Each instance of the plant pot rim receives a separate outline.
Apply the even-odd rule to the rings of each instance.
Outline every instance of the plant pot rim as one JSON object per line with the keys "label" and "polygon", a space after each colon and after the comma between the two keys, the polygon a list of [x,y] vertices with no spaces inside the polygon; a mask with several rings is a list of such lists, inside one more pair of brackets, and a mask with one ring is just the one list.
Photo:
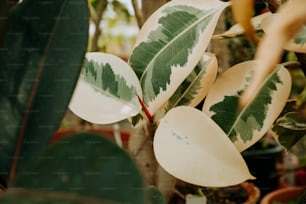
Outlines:
{"label": "plant pot rim", "polygon": [[249,195],[248,198],[243,204],[256,204],[259,200],[260,196],[260,192],[259,188],[255,185],[253,183],[249,182],[245,181],[247,182],[244,182],[240,184],[248,194]]}
{"label": "plant pot rim", "polygon": [[[304,186],[290,186],[282,188],[281,188],[271,192],[265,195],[261,201],[260,204],[270,204],[274,201],[278,201],[279,200],[274,200],[279,196],[285,193],[289,194],[287,195],[292,195],[292,200],[293,198],[294,200],[294,196],[293,195],[298,195],[299,193],[303,193],[304,190],[306,190],[306,187]],[[286,202],[285,200],[284,202]]]}

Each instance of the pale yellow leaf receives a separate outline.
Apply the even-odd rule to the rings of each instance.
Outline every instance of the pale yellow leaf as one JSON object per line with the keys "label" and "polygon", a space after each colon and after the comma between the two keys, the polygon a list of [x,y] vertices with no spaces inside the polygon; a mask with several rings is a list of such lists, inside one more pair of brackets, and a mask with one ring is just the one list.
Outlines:
{"label": "pale yellow leaf", "polygon": [[156,158],[160,165],[168,172],[172,175],[186,182],[198,185],[220,187],[238,184],[246,180],[255,178],[250,173],[246,164],[238,150],[227,136],[217,124],[204,113],[194,108],[187,106],[182,106],[171,109],[161,121],[154,137],[153,147]]}
{"label": "pale yellow leaf", "polygon": [[278,12],[278,15],[274,18],[267,29],[264,37],[259,45],[255,58],[257,62],[258,67],[255,71],[254,76],[251,83],[242,96],[240,100],[240,105],[243,107],[251,101],[256,94],[258,88],[267,76],[270,73],[276,68],[276,64],[279,63],[283,52],[283,48],[302,27],[306,21],[306,0],[292,0],[287,2],[282,6]]}
{"label": "pale yellow leaf", "polygon": [[234,18],[243,28],[246,36],[251,40],[255,42],[257,42],[257,38],[255,34],[255,30],[251,22],[251,19],[253,15],[254,4],[254,0],[232,0],[232,10]]}

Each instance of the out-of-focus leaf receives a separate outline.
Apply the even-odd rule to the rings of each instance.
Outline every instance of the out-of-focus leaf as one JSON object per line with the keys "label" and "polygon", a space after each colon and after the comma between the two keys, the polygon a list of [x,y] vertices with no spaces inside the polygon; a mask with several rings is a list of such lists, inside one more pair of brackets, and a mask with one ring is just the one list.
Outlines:
{"label": "out-of-focus leaf", "polygon": [[141,29],[137,39],[136,45],[129,60],[130,65],[134,70],[139,78],[143,92],[143,100],[152,115],[169,99],[180,85],[192,71],[201,58],[209,43],[221,12],[230,4],[216,0],[207,0],[203,1],[193,0],[178,0],[171,1],[160,8],[148,19]]}
{"label": "out-of-focus leaf", "polygon": [[186,106],[182,106],[171,109],[161,120],[154,137],[153,146],[155,155],[157,160],[162,167],[172,175],[186,182],[198,185],[205,186],[219,187],[233,185],[240,183],[243,181],[254,178],[248,170],[247,166],[242,157],[231,141],[219,126],[204,113],[194,108]]}
{"label": "out-of-focus leaf", "polygon": [[[225,32],[221,34],[217,34],[213,36],[213,39],[220,39],[228,37],[234,37],[238,35],[240,35],[244,33],[244,29],[242,28],[240,24],[234,24],[230,29]],[[271,15],[273,15],[269,12],[267,12],[260,15],[256,16],[252,18],[251,17],[251,22],[253,26],[256,31],[262,29],[262,22],[264,22],[266,18],[267,18]]]}
{"label": "out-of-focus leaf", "polygon": [[236,65],[220,75],[213,86],[208,93],[202,110],[209,115],[224,131],[235,145],[239,151],[245,150],[259,140],[268,130],[279,115],[284,107],[289,96],[291,88],[291,78],[287,69],[281,66],[268,76],[258,89],[253,101],[247,104],[243,109],[238,111],[238,102],[241,94],[250,81],[253,72],[257,67],[255,61],[248,61]]}
{"label": "out-of-focus leaf", "polygon": [[278,142],[284,147],[287,149],[289,149],[293,146],[300,140],[304,137],[306,136],[306,112],[302,110],[295,109],[295,100],[291,101],[289,101],[283,111],[284,113],[278,119],[274,124],[273,128],[272,129],[273,135]]}
{"label": "out-of-focus leaf", "polygon": [[31,164],[26,167],[24,171],[17,176],[14,188],[30,189],[49,192],[59,192],[75,194],[96,199],[108,200],[120,203],[124,203],[143,204],[145,199],[143,182],[140,173],[135,164],[126,152],[110,140],[103,136],[91,133],[81,133],[73,135],[67,136],[53,145],[39,156],[35,158]]}
{"label": "out-of-focus leaf", "polygon": [[274,70],[282,57],[283,49],[288,43],[300,30],[304,25],[306,21],[305,9],[306,7],[306,0],[291,0],[283,4],[279,10],[278,15],[274,18],[272,20],[266,31],[265,35],[258,47],[255,57],[258,67],[255,71],[252,81],[241,97],[239,102],[241,107],[242,107],[249,103],[253,98],[256,94],[257,87],[259,87],[270,73]]}
{"label": "out-of-focus leaf", "polygon": [[28,161],[45,147],[59,125],[66,110],[79,74],[87,46],[88,36],[88,9],[87,0],[62,0],[48,1],[24,0],[14,8],[9,18],[8,29],[0,53],[0,122],[2,129],[0,135],[1,140],[0,145],[0,177],[7,180],[10,171],[12,180],[15,172],[21,170]]}
{"label": "out-of-focus leaf", "polygon": [[109,201],[81,196],[76,194],[59,192],[53,191],[55,192],[49,192],[36,190],[14,189],[10,189],[4,193],[0,195],[0,203],[11,204],[66,204],[119,204],[118,202],[110,201]]}
{"label": "out-of-focus leaf", "polygon": [[69,107],[75,114],[87,121],[98,124],[106,124],[116,122],[135,115],[140,112],[141,106],[138,100],[138,95],[141,99],[142,95],[139,81],[136,75],[129,65],[120,58],[110,54],[94,52],[95,53],[87,53],[85,62],[79,80],[72,97]]}
{"label": "out-of-focus leaf", "polygon": [[[283,45],[283,49],[285,49],[291,51],[303,53],[306,53],[306,27],[304,24],[299,32],[294,35],[292,39]],[[264,19],[262,23],[262,27],[264,31],[267,31],[271,25],[271,23],[275,20],[280,20],[277,16],[280,14],[271,14],[271,15]],[[289,31],[287,32],[292,32],[290,31]]]}
{"label": "out-of-focus leaf", "polygon": [[151,186],[146,188],[146,200],[145,204],[166,204],[166,202],[160,191],[155,187],[153,186]]}
{"label": "out-of-focus leaf", "polygon": [[254,13],[254,0],[242,0],[244,1],[238,0],[231,0],[232,5],[232,10],[234,18],[242,27],[244,30],[245,35],[251,40],[252,40],[255,42],[257,42],[257,38],[255,34],[255,30],[252,23],[251,22],[251,18],[253,17]]}

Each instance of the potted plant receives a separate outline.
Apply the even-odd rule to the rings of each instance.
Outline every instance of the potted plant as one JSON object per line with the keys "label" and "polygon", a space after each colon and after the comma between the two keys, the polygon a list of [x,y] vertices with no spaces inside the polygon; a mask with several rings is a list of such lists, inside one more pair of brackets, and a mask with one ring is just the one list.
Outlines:
{"label": "potted plant", "polygon": [[[128,154],[108,139],[97,134],[84,132],[71,135],[64,138],[52,145],[48,144],[59,126],[72,94],[81,69],[87,48],[89,23],[88,4],[87,0],[43,1],[24,0],[26,1],[5,1],[0,2],[0,34],[1,89],[0,93],[2,113],[0,117],[0,121],[2,129],[0,136],[1,140],[0,155],[1,166],[0,185],[1,190],[0,203],[120,203],[124,202],[137,203],[144,203],[146,190],[149,197],[157,197],[156,191],[152,188],[145,189],[142,178],[136,166]],[[119,194],[117,189],[127,189]]]}
{"label": "potted plant", "polygon": [[261,202],[261,204],[277,204],[296,203],[301,203],[305,202],[305,187],[300,187],[294,186],[296,187],[291,186],[293,187],[289,187],[281,188],[272,192],[271,192],[265,196],[264,197]]}
{"label": "potted plant", "polygon": [[[133,50],[127,63],[112,55],[101,53],[88,53],[86,59],[83,71],[70,104],[70,109],[82,118],[94,123],[110,123],[128,118],[134,126],[142,125],[149,134],[149,144],[153,139],[154,156],[149,157],[151,162],[156,158],[159,164],[171,174],[185,181],[195,184],[207,186],[214,186],[233,185],[252,178],[239,152],[243,151],[257,142],[273,126],[273,133],[277,140],[283,142],[284,134],[296,130],[294,122],[290,128],[287,120],[302,121],[302,117],[297,117],[297,110],[284,108],[291,90],[291,78],[289,72],[283,67],[301,66],[295,62],[282,64],[275,68],[285,44],[287,49],[296,50],[286,44],[293,36],[288,32],[281,32],[283,37],[273,39],[274,32],[268,27],[267,34],[258,50],[257,61],[248,61],[234,66],[218,76],[215,82],[216,70],[216,60],[214,56],[208,53],[203,55],[208,45],[209,39],[231,37],[242,33],[243,29],[234,27],[227,32],[217,36],[213,36],[213,31],[220,14],[229,4],[225,2],[212,1],[199,3],[194,2],[172,1],[157,10],[142,26]],[[297,19],[303,19],[303,14],[289,18],[286,29],[281,22],[277,20],[285,11],[303,3],[297,0],[294,4],[281,6],[279,14],[271,15],[275,29],[288,31]],[[238,21],[246,28],[246,35],[255,40],[250,24],[245,24],[252,10],[251,2],[244,4],[248,9],[244,12],[234,12]],[[230,170],[229,166],[222,166],[236,162],[240,164],[231,169],[237,173],[221,179],[218,170],[226,169]],[[191,107],[195,106],[206,96],[203,107],[203,113]],[[299,51],[303,51],[302,43],[303,39],[300,32],[296,41]],[[109,112],[118,118],[98,116],[97,109],[104,113]],[[253,21],[265,27],[265,23],[260,16]],[[277,50],[267,54],[270,41]],[[214,165],[207,166],[207,161],[223,161]],[[233,1],[232,7],[234,11],[240,7]],[[226,157],[218,154],[220,145]],[[253,83],[249,84],[254,71],[255,73]],[[303,93],[298,100],[299,105],[303,100]],[[304,131],[297,131],[296,139]],[[289,147],[287,138],[286,143],[282,143],[285,147]],[[303,24],[299,24],[295,29],[301,28]],[[176,21],[184,17],[185,21]],[[261,71],[252,68],[258,66]],[[274,55],[267,59],[268,54]],[[105,104],[111,104],[108,108]]]}
{"label": "potted plant", "polygon": [[[299,29],[304,23],[304,14],[298,9],[306,5],[303,1],[296,0],[291,4],[282,5],[278,16],[274,17],[267,34],[258,48],[258,54],[255,61],[247,61],[236,65],[217,76],[217,60],[216,55],[204,52],[213,38],[213,32],[223,10],[231,5],[237,20],[244,27],[244,31],[250,39],[256,40],[251,22],[252,1],[237,2],[173,0],[167,3],[154,12],[142,26],[128,63],[115,56],[106,53],[92,52],[86,54],[80,76],[69,105],[70,109],[83,119],[93,123],[112,123],[129,118],[132,124],[144,131],[147,160],[143,160],[144,166],[140,168],[146,180],[150,175],[154,182],[145,185],[155,185],[165,195],[174,188],[175,180],[164,171],[186,182],[206,187],[222,187],[238,184],[249,179],[254,179],[240,153],[256,143],[272,126],[275,121],[280,131],[275,130],[280,141],[284,127],[288,131],[293,130],[295,123],[288,127],[288,121],[299,121],[294,112],[278,119],[285,105],[291,89],[291,78],[284,64],[276,66],[280,54],[285,45],[293,36],[288,32],[279,32],[280,37],[273,39],[273,31]],[[25,111],[21,108],[21,113],[25,113],[25,121],[39,122],[40,127],[23,122],[19,134],[8,134],[8,137],[21,138],[14,159],[21,163],[17,173],[18,179],[9,176],[9,184],[19,188],[14,191],[9,191],[0,197],[3,201],[18,202],[17,199],[31,199],[32,204],[44,198],[58,200],[65,199],[72,203],[100,203],[102,199],[117,202],[144,203],[144,187],[137,170],[130,158],[119,148],[99,136],[91,134],[79,134],[65,138],[40,155],[45,146],[39,143],[39,149],[24,149],[28,143],[35,144],[36,140],[23,140],[26,138],[23,127],[37,128],[41,131],[43,127],[50,127],[40,121],[41,116],[31,119],[32,114],[42,114],[34,108],[42,103],[39,99],[53,97],[45,92],[37,95],[39,100],[33,102],[38,80],[32,80],[35,90],[30,95]],[[14,19],[25,20],[29,28],[36,25],[42,25],[36,23],[38,12],[43,18],[48,5],[48,1],[40,4],[25,0],[13,10],[11,29],[16,29]],[[60,20],[51,27],[67,33],[65,24],[76,11],[67,6],[86,6],[85,2],[64,1],[56,10],[56,15],[46,19]],[[28,45],[38,41],[31,35],[25,35],[32,40],[19,49],[36,54],[26,63],[30,66],[38,58],[38,68],[53,65],[46,62],[48,52],[34,49],[29,49]],[[52,33],[43,45],[53,51],[63,52],[65,47],[58,47],[66,38],[51,46],[57,35]],[[216,37],[224,38],[243,33],[243,29],[237,27]],[[280,19],[288,10],[297,10],[297,16],[286,17],[286,28]],[[82,62],[86,45],[77,57],[63,57]],[[11,48],[12,42],[5,38],[3,52],[8,56],[7,49]],[[69,92],[60,109],[54,109],[62,114],[70,98]],[[304,36],[299,33],[297,43],[302,52]],[[156,188],[149,188],[147,195],[160,195]],[[39,32],[29,29],[26,34],[38,33],[42,37],[50,32]],[[202,111],[192,108],[205,99]],[[265,46],[271,46],[273,56],[268,58]],[[14,93],[9,95],[10,102],[21,96]],[[169,187],[154,178],[168,179]],[[83,11],[84,16],[76,15],[85,21],[88,15]],[[2,57],[4,64],[12,65],[6,58]],[[49,76],[47,71],[44,80],[47,84]],[[72,32],[73,36],[83,36],[78,32]],[[41,138],[31,130],[28,134]],[[52,166],[43,165],[47,159]],[[7,36],[12,36],[17,32],[8,32]],[[61,56],[57,53],[51,62]],[[26,165],[32,154],[34,159]],[[57,87],[56,91],[63,89],[61,85]],[[56,95],[58,100],[63,101],[61,96]],[[45,143],[51,137],[44,137]],[[54,178],[50,176],[50,171],[54,173]],[[158,203],[163,203],[164,199],[159,199]],[[115,177],[109,177],[110,171]],[[119,189],[125,189],[116,195]],[[69,45],[79,44],[74,41]],[[50,112],[50,107],[43,107]],[[38,179],[33,182],[33,175]],[[6,139],[1,145],[8,143]],[[241,10],[241,4],[246,8]],[[13,144],[4,146],[10,148]],[[83,154],[77,154],[81,149]],[[101,155],[95,158],[91,155]],[[8,158],[2,160],[10,162]]]}

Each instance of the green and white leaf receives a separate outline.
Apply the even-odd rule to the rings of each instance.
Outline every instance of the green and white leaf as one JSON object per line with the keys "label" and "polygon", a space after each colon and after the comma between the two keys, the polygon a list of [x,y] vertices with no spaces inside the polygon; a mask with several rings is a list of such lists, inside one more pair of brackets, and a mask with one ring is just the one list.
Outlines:
{"label": "green and white leaf", "polygon": [[142,97],[141,88],[137,77],[128,64],[118,57],[108,54],[95,52],[97,53],[87,53],[84,65],[78,82],[72,98],[69,107],[74,113],[83,119],[93,123],[102,124],[106,124],[116,122],[135,115],[140,111],[141,107],[137,96]]}
{"label": "green and white leaf", "polygon": [[[292,40],[285,45],[284,49],[291,51],[303,53],[306,53],[306,25],[304,25],[300,31],[294,36]],[[263,20],[262,25],[262,27],[264,31],[267,30],[273,20],[273,19],[277,18],[279,14],[275,13],[276,14],[272,14]]]}
{"label": "green and white leaf", "polygon": [[129,63],[136,73],[140,81],[144,96],[143,97],[144,102],[147,106],[152,115],[169,99],[180,85],[191,72],[199,61],[207,47],[210,41],[220,14],[229,4],[228,2],[223,2],[216,0],[208,0],[204,1],[192,0],[187,1],[183,0],[175,0],[166,4],[156,11],[146,22],[141,29],[137,39],[135,47],[129,59]]}
{"label": "green and white leaf", "polygon": [[175,92],[162,108],[157,112],[162,112],[163,115],[171,109],[177,106],[190,106],[194,107],[200,103],[204,98],[215,80],[217,75],[218,67],[217,60],[215,55],[210,53],[205,53],[198,64],[194,69],[177,89]]}
{"label": "green and white leaf", "polygon": [[272,131],[274,137],[281,145],[287,149],[289,149],[295,145],[301,139],[306,136],[306,113],[305,111],[296,109],[296,102],[295,100],[291,100],[289,101],[288,101],[279,118],[275,121]]}
{"label": "green and white leaf", "polygon": [[[214,39],[230,38],[233,37],[240,35],[244,33],[244,29],[242,28],[240,24],[236,24],[231,27],[226,32],[219,34],[214,35],[213,38]],[[252,23],[255,30],[260,30],[262,29],[261,24],[264,20],[265,18],[270,16],[271,14],[270,12],[266,12],[266,13],[261,14],[252,18],[251,19],[251,23]]]}
{"label": "green and white leaf", "polygon": [[260,87],[258,87],[256,95],[253,101],[246,105],[242,110],[238,111],[238,105],[239,97],[250,81],[253,72],[256,67],[255,61],[247,61],[234,66],[219,76],[216,82],[210,90],[207,96],[202,110],[209,115],[224,131],[235,145],[240,152],[248,148],[260,139],[268,130],[281,112],[285,105],[291,90],[291,78],[289,72],[284,67],[280,66],[274,70],[274,72],[269,75]]}
{"label": "green and white leaf", "polygon": [[157,160],[164,169],[172,175],[186,182],[198,185],[212,187],[220,187],[238,184],[246,180],[254,178],[248,170],[247,166],[240,153],[220,127],[204,113],[194,108],[186,106],[182,106],[171,109],[161,121],[156,131],[153,143],[154,152]]}

